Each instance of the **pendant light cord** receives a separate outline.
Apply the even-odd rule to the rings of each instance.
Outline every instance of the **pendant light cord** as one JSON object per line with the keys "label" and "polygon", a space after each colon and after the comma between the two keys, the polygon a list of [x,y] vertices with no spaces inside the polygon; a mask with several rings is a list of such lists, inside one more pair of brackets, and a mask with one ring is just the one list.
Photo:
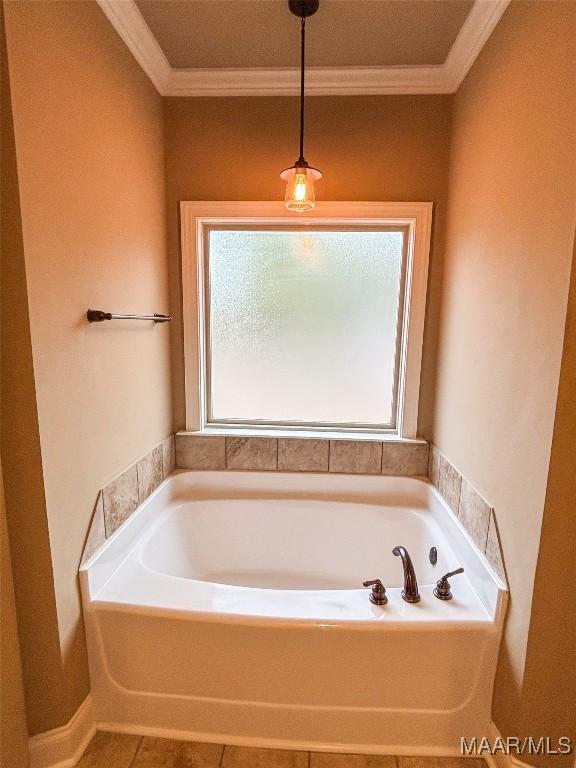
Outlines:
{"label": "pendant light cord", "polygon": [[300,97],[300,153],[299,162],[304,163],[304,117],[305,107],[304,103],[305,83],[305,16],[301,16],[301,73],[300,84],[301,88]]}

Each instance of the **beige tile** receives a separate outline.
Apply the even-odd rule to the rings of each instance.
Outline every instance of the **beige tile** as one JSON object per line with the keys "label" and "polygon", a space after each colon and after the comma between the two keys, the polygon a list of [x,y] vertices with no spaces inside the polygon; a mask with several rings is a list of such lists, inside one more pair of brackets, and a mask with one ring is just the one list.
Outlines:
{"label": "beige tile", "polygon": [[106,540],[106,536],[104,518],[104,511],[102,490],[98,494],[91,521],[82,557],[82,563],[88,560]]}
{"label": "beige tile", "polygon": [[402,757],[397,757],[399,768],[486,768],[483,758],[459,757]]}
{"label": "beige tile", "polygon": [[440,454],[435,445],[431,444],[430,447],[429,454],[428,475],[431,482],[437,489],[439,485]]}
{"label": "beige tile", "polygon": [[110,482],[103,490],[104,516],[107,538],[134,512],[138,505],[138,479],[136,465],[134,465]]}
{"label": "beige tile", "polygon": [[176,435],[175,441],[176,451],[176,464],[178,468],[214,470],[225,469],[225,437],[216,436]]}
{"label": "beige tile", "polygon": [[407,443],[383,442],[382,453],[382,474],[387,475],[427,476],[428,458],[428,444],[424,443],[415,443],[411,444]]}
{"label": "beige tile", "polygon": [[278,469],[286,471],[319,472],[328,472],[329,440],[313,439],[278,439]]}
{"label": "beige tile", "polygon": [[138,489],[139,503],[142,503],[158,486],[162,481],[163,477],[162,458],[162,446],[158,445],[137,463],[138,485]]}
{"label": "beige tile", "polygon": [[329,472],[379,474],[381,470],[382,454],[382,443],[378,441],[364,441],[330,440],[330,447]]}
{"label": "beige tile", "polygon": [[273,438],[265,438],[251,437],[247,438],[237,437],[226,437],[226,468],[231,469],[264,470],[277,470],[277,440]]}
{"label": "beige tile", "polygon": [[501,544],[498,532],[495,515],[493,510],[491,510],[485,553],[488,561],[493,568],[503,581],[507,583]]}
{"label": "beige tile", "polygon": [[131,768],[218,768],[222,756],[223,746],[216,744],[177,741],[157,738],[143,737],[136,757]]}
{"label": "beige tile", "polygon": [[458,516],[462,523],[481,552],[485,551],[491,508],[464,477],[462,478]]}
{"label": "beige tile", "polygon": [[340,754],[324,753],[311,753],[310,768],[396,768],[396,760],[394,756]]}
{"label": "beige tile", "polygon": [[164,439],[161,444],[162,452],[162,463],[163,479],[165,478],[174,471],[176,465],[175,448],[175,440],[174,435],[170,435]]}
{"label": "beige tile", "polygon": [[439,470],[439,480],[438,489],[454,513],[458,514],[459,501],[460,497],[461,480],[461,476],[458,472],[443,455],[440,455]]}
{"label": "beige tile", "polygon": [[141,736],[102,732],[98,731],[94,736],[76,768],[130,768],[141,740]]}
{"label": "beige tile", "polygon": [[222,768],[308,768],[308,753],[298,751],[245,748],[225,746],[222,762]]}

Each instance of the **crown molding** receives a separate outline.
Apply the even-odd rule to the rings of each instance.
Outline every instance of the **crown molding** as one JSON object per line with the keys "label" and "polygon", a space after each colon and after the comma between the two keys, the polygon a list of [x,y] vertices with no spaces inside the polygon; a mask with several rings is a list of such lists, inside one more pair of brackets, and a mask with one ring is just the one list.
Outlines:
{"label": "crown molding", "polygon": [[[445,93],[442,67],[436,67],[336,68],[308,68],[306,72],[306,95],[363,95]],[[298,95],[300,91],[300,70],[295,68],[275,69],[248,69],[172,70],[165,95],[185,97],[196,96],[287,96]]]}
{"label": "crown molding", "polygon": [[451,49],[442,68],[444,79],[448,92],[455,92],[466,76],[509,4],[511,0],[476,0]]}
{"label": "crown molding", "polygon": [[172,72],[172,69],[162,49],[145,21],[134,0],[97,0],[100,7],[114,27],[135,58],[161,95],[166,95],[166,87]]}
{"label": "crown molding", "polygon": [[[307,68],[307,95],[381,95],[404,94],[438,94],[455,92],[471,67],[511,0],[476,0],[452,47],[444,64],[433,66],[323,68]],[[173,69],[133,0],[97,0],[103,11],[161,95],[173,97],[222,96],[290,96],[299,94],[299,68],[209,69]]]}

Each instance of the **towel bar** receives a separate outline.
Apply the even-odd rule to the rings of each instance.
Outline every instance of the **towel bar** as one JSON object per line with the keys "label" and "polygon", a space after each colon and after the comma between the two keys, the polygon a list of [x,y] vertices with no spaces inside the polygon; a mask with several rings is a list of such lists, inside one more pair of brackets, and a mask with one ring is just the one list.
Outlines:
{"label": "towel bar", "polygon": [[172,319],[170,315],[156,313],[152,315],[115,314],[98,310],[88,309],[86,315],[88,322],[102,322],[106,320],[149,320],[157,323],[161,323],[171,321]]}

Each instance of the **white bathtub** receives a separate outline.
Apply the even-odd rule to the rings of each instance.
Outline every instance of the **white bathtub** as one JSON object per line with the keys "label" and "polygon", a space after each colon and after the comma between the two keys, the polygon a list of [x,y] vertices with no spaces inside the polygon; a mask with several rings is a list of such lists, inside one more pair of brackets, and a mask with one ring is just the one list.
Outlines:
{"label": "white bathtub", "polygon": [[[458,754],[461,736],[486,735],[489,722],[492,687],[507,591],[433,488],[424,481],[407,478],[243,472],[180,472],[170,477],[80,570],[96,716],[101,728],[228,743],[366,752]],[[411,554],[420,586],[421,602],[409,605],[401,598],[402,564],[392,553],[394,545],[404,545]],[[444,572],[462,565],[466,572],[452,579],[453,601],[439,601],[432,593],[436,581]],[[383,607],[373,605],[361,581],[378,577],[386,584],[389,602]],[[438,548],[438,564],[429,563],[430,546]]]}

